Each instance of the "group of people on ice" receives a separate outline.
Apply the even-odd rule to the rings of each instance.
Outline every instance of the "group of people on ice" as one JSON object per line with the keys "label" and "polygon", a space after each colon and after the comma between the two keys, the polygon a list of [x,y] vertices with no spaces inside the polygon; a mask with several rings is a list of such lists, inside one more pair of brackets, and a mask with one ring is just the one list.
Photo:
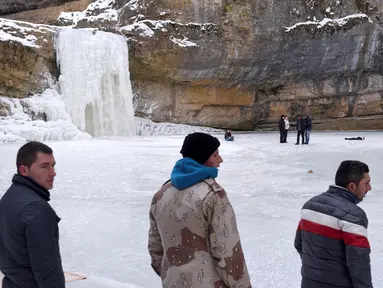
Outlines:
{"label": "group of people on ice", "polygon": [[[163,287],[224,288],[252,287],[242,246],[237,222],[233,207],[224,188],[216,181],[219,166],[223,161],[219,151],[220,141],[211,135],[199,132],[186,135],[180,152],[183,157],[176,162],[170,174],[170,178],[154,195],[150,204],[148,246],[152,268],[161,279]],[[327,191],[313,198],[304,204],[296,233],[294,245],[301,259],[302,288],[372,288],[370,260],[370,246],[367,234],[368,219],[365,212],[357,205],[371,189],[368,165],[358,161],[343,161],[336,172],[334,185],[330,185]],[[16,159],[17,172],[13,177],[11,186],[0,200],[0,270],[4,275],[2,288],[66,288],[60,253],[58,224],[60,219],[48,203],[56,174],[55,167],[56,162],[51,148],[41,142],[28,142],[19,149]],[[299,127],[307,124],[302,121]]]}
{"label": "group of people on ice", "polygon": [[[307,115],[301,116],[303,115],[298,115],[296,123],[297,139],[295,145],[299,145],[300,143],[300,137],[302,140],[302,145],[305,144],[309,144],[310,139],[310,135],[312,128],[312,122],[311,118]],[[279,121],[280,143],[287,143],[287,141],[288,131],[290,127],[290,123],[287,116],[283,115],[281,115],[281,117]]]}

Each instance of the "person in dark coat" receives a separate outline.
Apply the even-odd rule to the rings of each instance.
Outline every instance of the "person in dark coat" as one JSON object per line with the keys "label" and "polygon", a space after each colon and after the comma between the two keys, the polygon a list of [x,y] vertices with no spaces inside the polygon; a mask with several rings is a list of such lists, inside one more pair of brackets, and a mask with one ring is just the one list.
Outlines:
{"label": "person in dark coat", "polygon": [[55,176],[55,161],[52,149],[41,142],[29,142],[19,149],[16,161],[18,173],[13,176],[12,184],[0,200],[0,270],[4,275],[1,288],[65,288],[65,281],[59,248],[59,236],[58,223],[60,219],[49,204],[50,196],[49,190],[52,189]]}
{"label": "person in dark coat", "polygon": [[231,130],[227,130],[225,133],[224,137],[225,141],[234,141],[234,136],[232,136]]}
{"label": "person in dark coat", "polygon": [[312,129],[312,121],[310,117],[308,116],[307,116],[304,118],[305,122],[305,142],[306,140],[305,144],[309,144],[311,131]]}
{"label": "person in dark coat", "polygon": [[284,118],[285,120],[285,115],[281,115],[281,117],[278,123],[279,125],[280,139],[280,143],[285,143],[285,134],[286,130],[285,127],[285,123]]}
{"label": "person in dark coat", "polygon": [[302,138],[302,144],[305,144],[304,133],[305,135],[305,120],[302,116],[298,116],[296,127],[297,133],[297,141],[295,145],[299,145],[299,141],[300,135]]}
{"label": "person in dark coat", "polygon": [[357,161],[343,161],[338,168],[335,178],[335,185],[329,187],[328,191],[313,198],[305,203],[301,211],[301,217],[296,234],[295,247],[301,257],[302,265],[301,271],[302,277],[301,288],[373,288],[370,263],[370,246],[367,234],[368,220],[366,214],[357,204],[363,200],[367,192],[371,190],[369,171],[367,164]]}

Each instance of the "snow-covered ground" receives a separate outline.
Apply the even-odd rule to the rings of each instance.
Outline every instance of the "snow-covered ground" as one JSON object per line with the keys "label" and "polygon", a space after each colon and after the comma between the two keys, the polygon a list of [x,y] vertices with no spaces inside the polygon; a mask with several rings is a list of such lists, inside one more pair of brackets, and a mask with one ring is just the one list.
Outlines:
{"label": "snow-covered ground", "polygon": [[[261,288],[300,288],[300,259],[292,246],[302,204],[311,197],[326,190],[334,181],[335,172],[341,160],[354,159],[365,161],[370,167],[373,188],[361,204],[370,219],[369,236],[372,248],[372,265],[375,288],[383,287],[383,216],[382,201],[383,179],[380,174],[383,161],[383,132],[357,132],[317,133],[313,132],[311,144],[306,146],[293,146],[295,133],[290,133],[288,144],[279,144],[279,135],[275,133],[236,134],[236,142],[221,142],[221,154],[224,160],[217,180],[226,190],[235,209],[246,258],[254,287]],[[137,137],[115,140],[101,140],[54,142],[47,143],[54,149],[57,165],[57,175],[51,203],[61,218],[60,227],[60,239],[63,262],[66,271],[79,272],[88,276],[87,280],[68,283],[67,288],[150,287],[161,287],[160,280],[151,269],[147,250],[148,212],[152,195],[168,178],[174,163],[180,156],[179,152],[184,136],[165,136]],[[21,143],[0,143],[0,195],[5,191],[15,170],[15,155]],[[366,141],[344,141],[345,136],[365,136]],[[311,175],[307,170],[314,170]],[[224,135],[218,135],[221,140]]]}

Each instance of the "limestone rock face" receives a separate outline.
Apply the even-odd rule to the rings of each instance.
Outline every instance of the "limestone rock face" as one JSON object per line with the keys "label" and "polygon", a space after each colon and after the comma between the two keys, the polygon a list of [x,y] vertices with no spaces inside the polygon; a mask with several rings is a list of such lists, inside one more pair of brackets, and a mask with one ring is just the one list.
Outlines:
{"label": "limestone rock face", "polygon": [[75,11],[84,10],[93,0],[79,0],[75,1],[60,1],[56,3],[55,1],[50,1],[46,4],[54,5],[40,8],[35,8],[31,10],[27,10],[14,13],[14,11],[10,14],[0,16],[7,19],[25,21],[33,23],[42,24],[49,24],[53,25],[57,24],[57,19],[61,12],[67,12],[69,13]]}
{"label": "limestone rock face", "polygon": [[298,114],[307,113],[313,117],[315,128],[326,129],[383,128],[383,122],[377,120],[383,115],[381,106],[383,65],[383,2],[379,0],[366,1],[322,0],[303,1],[299,0],[279,1],[245,0],[185,0],[129,1],[116,0],[107,2],[95,1],[82,13],[74,15],[62,15],[58,21],[65,25],[72,24],[77,27],[92,27],[125,35],[129,41],[130,51],[130,67],[135,95],[136,113],[156,121],[167,121],[236,129],[269,129],[277,127],[276,123],[282,113],[289,115],[292,121]]}
{"label": "limestone rock face", "polygon": [[[108,0],[95,0],[83,11],[61,13],[56,23],[60,25],[72,25],[77,28],[91,27],[124,35],[128,40],[130,52],[130,68],[135,97],[136,114],[154,120],[237,129],[275,129],[281,113],[289,115],[292,121],[299,114],[308,113],[313,117],[314,129],[383,129],[382,93],[383,89],[383,2],[379,0],[298,0],[276,1],[252,0]],[[15,68],[13,74],[0,78],[0,94],[8,93],[17,96],[28,91],[35,91],[37,70],[56,70],[48,64],[53,62],[53,48],[20,48],[13,49],[6,47],[1,53],[17,53],[18,49],[39,56],[44,68],[34,70],[30,79],[20,71],[32,70]],[[6,56],[0,63],[21,67],[17,60],[9,61]],[[40,67],[36,61],[22,60],[30,67]],[[0,47],[12,44],[0,42]],[[11,83],[14,78],[23,81]]]}
{"label": "limestone rock face", "polygon": [[0,81],[0,95],[11,97],[24,98],[31,94],[38,93],[42,91],[49,86],[49,80],[57,75],[57,71],[53,41],[55,32],[52,28],[45,26],[11,21],[0,19]]}
{"label": "limestone rock face", "polygon": [[0,97],[0,117],[5,117],[9,116],[11,109],[8,103],[2,102]]}
{"label": "limestone rock face", "polygon": [[72,0],[2,0],[0,3],[0,15],[15,13],[23,11],[31,10],[48,7],[49,6],[53,6],[62,4],[66,2],[70,2]]}

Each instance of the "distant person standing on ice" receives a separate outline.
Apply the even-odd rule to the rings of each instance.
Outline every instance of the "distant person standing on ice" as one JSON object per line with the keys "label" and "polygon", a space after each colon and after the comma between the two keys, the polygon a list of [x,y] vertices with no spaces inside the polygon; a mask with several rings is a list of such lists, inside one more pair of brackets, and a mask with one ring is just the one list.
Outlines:
{"label": "distant person standing on ice", "polygon": [[373,288],[370,263],[370,246],[367,235],[368,220],[366,214],[357,204],[363,200],[367,192],[371,190],[369,171],[367,164],[357,161],[343,161],[336,172],[335,184],[329,187],[328,191],[317,196],[305,203],[301,211],[301,217],[296,234],[295,247],[301,257],[302,265],[301,271],[302,277],[301,288]]}
{"label": "distant person standing on ice", "polygon": [[295,145],[299,145],[300,143],[300,137],[302,137],[302,145],[305,144],[304,133],[305,135],[305,125],[306,125],[305,121],[303,117],[299,115],[297,119],[296,127],[297,133],[297,143],[296,141]]}
{"label": "distant person standing on ice", "polygon": [[171,175],[171,179],[154,195],[150,210],[150,226],[148,247],[154,271],[162,278],[162,287],[190,287],[197,288],[232,287],[251,287],[250,280],[242,248],[234,211],[225,191],[215,180],[218,175],[218,168],[223,161],[218,150],[220,143],[218,139],[208,134],[202,133],[194,133],[186,136],[181,151],[183,158],[176,162]]}
{"label": "distant person standing on ice", "polygon": [[284,118],[285,120],[285,115],[281,115],[281,117],[278,123],[279,125],[280,139],[280,143],[285,143],[284,139],[285,137],[285,123]]}
{"label": "distant person standing on ice", "polygon": [[287,142],[288,131],[290,127],[290,124],[287,116],[285,116],[284,120],[285,124],[285,128],[284,139],[283,138],[284,142],[284,143],[288,143]]}
{"label": "distant person standing on ice", "polygon": [[304,117],[305,123],[305,144],[309,144],[311,131],[312,129],[312,121],[310,117],[306,115],[305,119]]}
{"label": "distant person standing on ice", "polygon": [[55,161],[52,149],[41,142],[29,142],[19,149],[16,160],[17,172],[13,177],[12,184],[0,201],[0,269],[4,276],[2,283],[2,288],[65,288],[65,282],[59,247],[59,236],[58,223],[60,219],[48,203],[50,196],[49,190],[52,189],[55,176]]}

